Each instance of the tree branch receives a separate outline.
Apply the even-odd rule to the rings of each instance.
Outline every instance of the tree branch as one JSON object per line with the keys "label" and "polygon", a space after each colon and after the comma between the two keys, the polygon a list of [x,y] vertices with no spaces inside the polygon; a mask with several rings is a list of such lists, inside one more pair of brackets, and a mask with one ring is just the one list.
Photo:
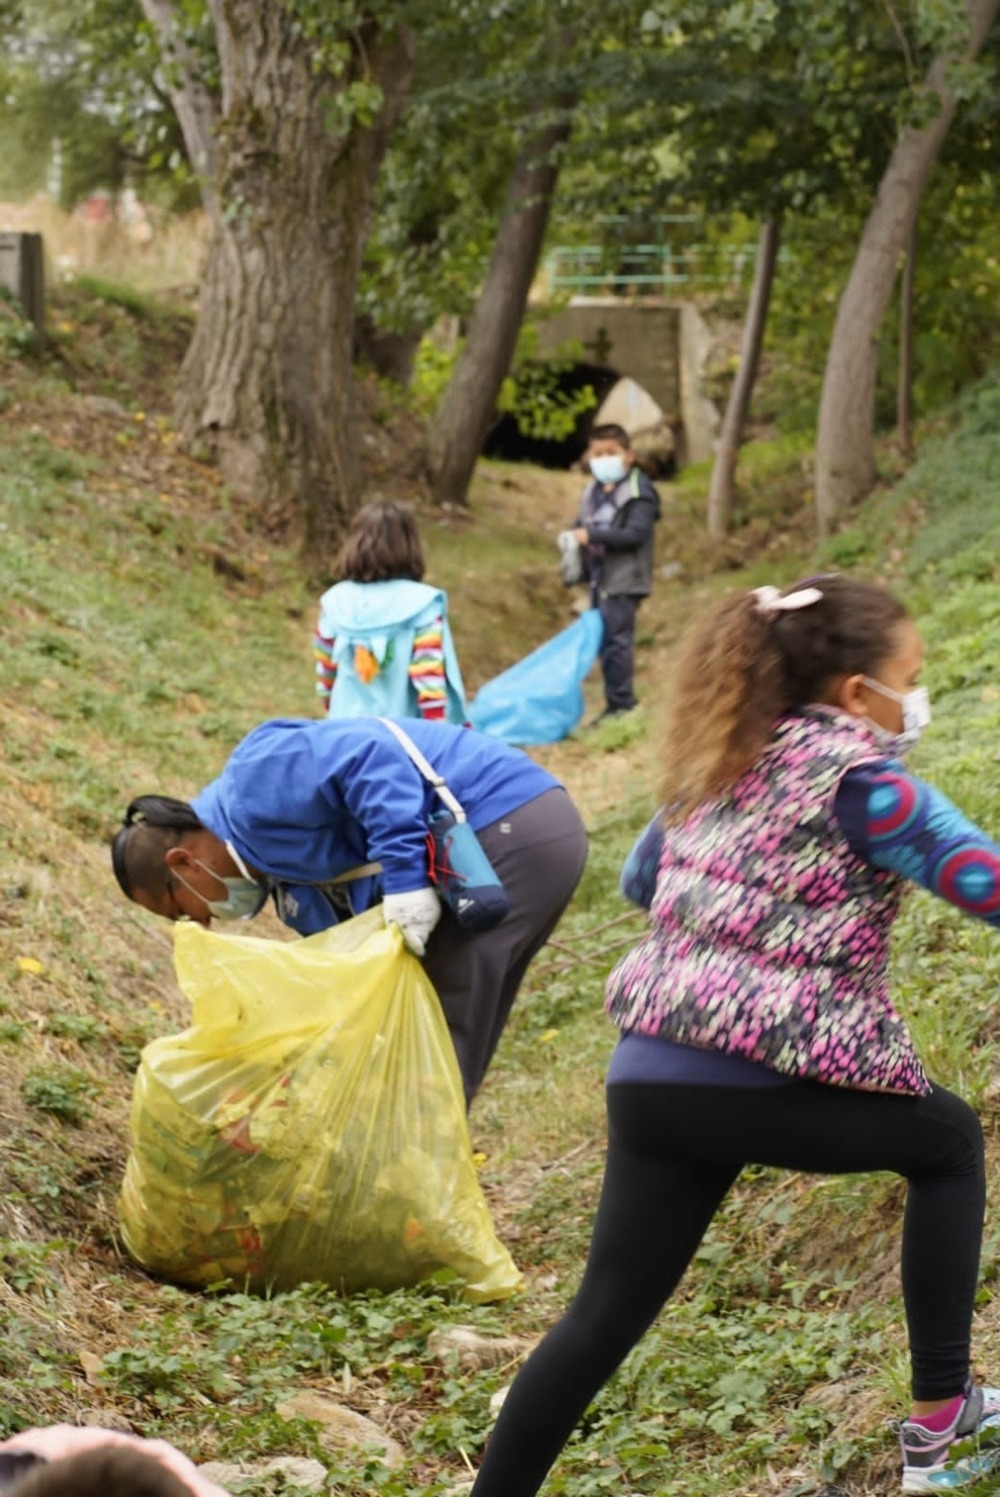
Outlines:
{"label": "tree branch", "polygon": [[218,99],[202,80],[198,59],[183,37],[173,0],[140,0],[143,13],[158,38],[167,89],[181,129],[190,164],[198,179],[203,205],[211,217],[216,216],[218,209],[216,186],[216,149],[215,138],[220,116]]}

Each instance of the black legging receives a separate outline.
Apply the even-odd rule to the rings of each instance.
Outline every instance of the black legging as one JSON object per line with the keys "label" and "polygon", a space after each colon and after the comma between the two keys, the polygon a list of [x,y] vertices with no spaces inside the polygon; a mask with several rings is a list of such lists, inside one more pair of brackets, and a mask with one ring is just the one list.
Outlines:
{"label": "black legging", "polygon": [[985,1203],[982,1130],[967,1104],[938,1086],[923,1099],[856,1091],[806,1082],[752,1089],[650,1084],[618,1084],[608,1087],[609,1142],[604,1181],[582,1285],[564,1316],[532,1354],[510,1389],[487,1447],[471,1497],[532,1497],[587,1406],[649,1326],[676,1287],[722,1200],[744,1165],[750,1162],[822,1174],[892,1171],[909,1180],[903,1232],[902,1281],[910,1345],[913,1396],[923,1401],[957,1396],[968,1376],[971,1325]]}

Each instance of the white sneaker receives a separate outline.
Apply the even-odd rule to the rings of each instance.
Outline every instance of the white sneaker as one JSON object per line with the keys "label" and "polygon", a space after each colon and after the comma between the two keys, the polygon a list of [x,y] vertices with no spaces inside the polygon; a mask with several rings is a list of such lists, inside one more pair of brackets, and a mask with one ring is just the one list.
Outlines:
{"label": "white sneaker", "polygon": [[957,1416],[945,1431],[933,1432],[911,1419],[901,1420],[898,1427],[903,1461],[902,1491],[907,1494],[945,1491],[972,1485],[1000,1467],[1000,1388],[984,1387],[969,1383]]}

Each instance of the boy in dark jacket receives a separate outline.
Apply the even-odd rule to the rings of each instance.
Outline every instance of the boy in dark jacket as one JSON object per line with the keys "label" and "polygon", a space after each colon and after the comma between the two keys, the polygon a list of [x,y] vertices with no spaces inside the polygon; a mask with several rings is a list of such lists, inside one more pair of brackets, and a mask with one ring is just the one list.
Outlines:
{"label": "boy in dark jacket", "polygon": [[659,494],[649,479],[637,466],[628,433],[618,424],[602,424],[592,429],[586,460],[593,477],[582,498],[574,536],[581,547],[584,573],[590,587],[592,606],[600,610],[604,626],[601,659],[606,705],[597,721],[629,712],[637,705],[633,683],[635,623],[639,602],[651,592],[653,561],[653,530],[661,512]]}

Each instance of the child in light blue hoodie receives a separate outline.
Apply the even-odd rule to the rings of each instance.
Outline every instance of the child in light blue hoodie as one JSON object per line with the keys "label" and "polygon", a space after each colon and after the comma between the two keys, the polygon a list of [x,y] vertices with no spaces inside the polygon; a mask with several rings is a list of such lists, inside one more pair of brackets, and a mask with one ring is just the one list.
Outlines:
{"label": "child in light blue hoodie", "polygon": [[422,581],[425,564],[415,518],[409,508],[389,501],[366,505],[358,512],[337,563],[338,582],[323,594],[314,645],[317,694],[327,717],[377,716],[412,717],[463,724],[467,719],[464,687],[447,617],[446,593]]}

